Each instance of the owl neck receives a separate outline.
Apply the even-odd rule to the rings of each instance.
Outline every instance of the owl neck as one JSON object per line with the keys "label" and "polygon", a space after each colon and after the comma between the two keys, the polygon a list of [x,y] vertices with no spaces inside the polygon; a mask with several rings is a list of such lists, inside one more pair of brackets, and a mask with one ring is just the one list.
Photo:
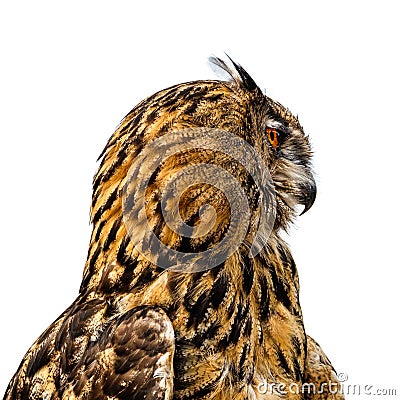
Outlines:
{"label": "owl neck", "polygon": [[[300,309],[298,305],[298,278],[296,266],[285,242],[276,234],[271,235],[267,244],[255,258],[249,256],[248,246],[242,245],[226,260],[213,268],[193,273],[175,272],[155,265],[138,252],[126,231],[122,218],[106,223],[101,221],[93,230],[81,288],[81,292],[95,292],[102,295],[116,295],[146,293],[147,301],[154,302],[147,297],[158,291],[170,293],[163,301],[166,305],[174,303],[174,299],[189,303],[197,302],[194,298],[189,300],[190,296],[202,293],[206,288],[210,289],[210,302],[218,305],[220,298],[235,299],[239,296],[243,299],[252,297],[253,301],[260,304],[261,313],[268,313],[270,296],[274,297],[276,302],[280,303],[291,312],[300,313]],[[187,294],[186,300],[182,299],[183,293]],[[229,288],[225,283],[229,282]]]}

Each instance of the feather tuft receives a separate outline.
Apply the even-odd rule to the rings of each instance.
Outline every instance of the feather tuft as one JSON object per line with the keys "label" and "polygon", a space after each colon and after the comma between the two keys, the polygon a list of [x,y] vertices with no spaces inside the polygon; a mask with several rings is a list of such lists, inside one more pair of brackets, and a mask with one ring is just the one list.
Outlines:
{"label": "feather tuft", "polygon": [[259,88],[253,79],[242,66],[234,62],[230,56],[226,54],[227,57],[232,65],[231,68],[225,61],[218,57],[213,56],[209,58],[209,62],[212,69],[219,75],[221,74],[221,70],[223,71],[224,79],[227,75],[229,81],[233,82],[240,87],[249,91],[253,91],[260,90]]}

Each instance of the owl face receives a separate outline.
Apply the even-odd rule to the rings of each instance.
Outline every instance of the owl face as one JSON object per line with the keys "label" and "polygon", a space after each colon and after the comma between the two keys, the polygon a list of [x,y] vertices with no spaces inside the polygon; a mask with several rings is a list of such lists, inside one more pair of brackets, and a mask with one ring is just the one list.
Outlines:
{"label": "owl face", "polygon": [[288,110],[278,103],[265,96],[265,112],[263,130],[264,135],[263,140],[267,155],[269,170],[273,181],[276,194],[277,206],[277,223],[285,228],[289,222],[291,222],[295,214],[296,206],[300,205],[305,206],[301,214],[309,210],[312,206],[315,200],[316,194],[316,186],[312,171],[311,162],[312,153],[309,141],[298,121]]}
{"label": "owl face", "polygon": [[301,214],[309,210],[315,201],[316,193],[316,186],[312,171],[311,161],[312,155],[310,143],[297,118],[286,108],[263,93],[244,69],[232,61],[234,69],[230,68],[225,62],[219,59],[212,58],[210,61],[220,67],[230,75],[231,82],[240,93],[240,97],[246,99],[246,110],[245,139],[251,143],[262,156],[268,167],[274,186],[277,204],[276,217],[276,228],[286,228],[296,214],[297,205],[305,206]]}

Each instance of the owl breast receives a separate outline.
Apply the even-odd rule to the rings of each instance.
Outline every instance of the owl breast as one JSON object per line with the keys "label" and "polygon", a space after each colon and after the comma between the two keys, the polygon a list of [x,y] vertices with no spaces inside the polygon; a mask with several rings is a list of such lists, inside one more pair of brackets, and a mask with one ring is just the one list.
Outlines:
{"label": "owl breast", "polygon": [[[243,399],[251,398],[260,399],[269,398],[271,389],[281,384],[287,387],[294,383],[300,385],[304,371],[306,340],[298,301],[297,272],[286,249],[278,246],[268,255],[270,266],[261,255],[251,260],[242,255],[235,255],[228,259],[223,265],[198,274],[184,274],[166,271],[146,289],[146,303],[163,304],[173,324],[175,333],[174,380],[174,396],[178,399],[231,399],[234,394],[241,393]],[[160,286],[168,288],[160,293]],[[292,398],[298,398],[298,394],[294,392]]]}

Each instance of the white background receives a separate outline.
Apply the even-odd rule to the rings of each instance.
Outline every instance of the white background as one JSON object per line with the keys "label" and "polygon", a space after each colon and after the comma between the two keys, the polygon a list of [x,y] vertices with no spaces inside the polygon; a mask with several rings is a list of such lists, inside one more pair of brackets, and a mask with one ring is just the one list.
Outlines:
{"label": "white background", "polygon": [[301,298],[306,329],[323,347],[338,371],[348,374],[350,382],[398,389],[399,356],[399,194],[399,29],[397,2],[341,1],[273,1],[245,1],[162,2],[150,1],[144,6],[131,1],[2,2],[0,8],[1,63],[0,110],[1,155],[0,160],[1,184],[0,397],[27,349],[39,334],[73,301],[78,291],[90,234],[89,211],[92,177],[97,169],[96,158],[122,117],[141,99],[170,85],[190,80],[215,78],[207,63],[208,55],[226,52],[245,67],[267,94],[289,107],[300,119],[313,144],[319,192],[314,208],[299,219],[289,238],[301,279]]}

